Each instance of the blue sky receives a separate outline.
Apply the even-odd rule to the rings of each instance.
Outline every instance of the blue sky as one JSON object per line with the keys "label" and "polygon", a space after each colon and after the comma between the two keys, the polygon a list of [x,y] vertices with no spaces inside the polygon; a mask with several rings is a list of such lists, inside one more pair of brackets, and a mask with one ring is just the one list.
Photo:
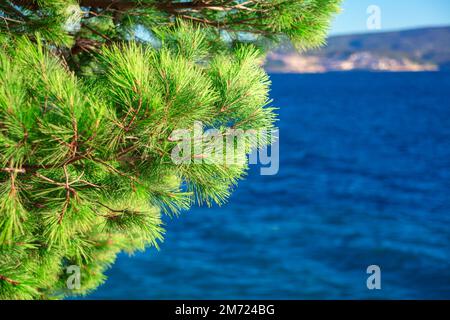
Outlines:
{"label": "blue sky", "polygon": [[386,31],[428,26],[450,25],[450,0],[344,0],[343,5],[343,11],[336,17],[331,30],[331,35],[352,33],[371,32],[367,29],[366,22],[369,16],[366,12],[369,5],[377,5],[381,11],[381,29],[378,31]]}

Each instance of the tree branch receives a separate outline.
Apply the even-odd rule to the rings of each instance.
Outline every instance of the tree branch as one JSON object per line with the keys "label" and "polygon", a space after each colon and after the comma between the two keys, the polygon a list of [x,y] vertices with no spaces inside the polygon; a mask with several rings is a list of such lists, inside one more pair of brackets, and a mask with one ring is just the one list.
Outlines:
{"label": "tree branch", "polygon": [[[139,8],[153,7],[163,11],[170,12],[181,10],[194,9],[207,9],[224,11],[230,8],[249,10],[245,5],[253,1],[249,1],[246,3],[228,6],[222,1],[199,1],[181,2],[163,1],[156,3],[127,0],[81,0],[79,2],[80,6],[85,7],[104,9],[113,9],[123,11]],[[38,4],[37,0],[12,0],[17,5],[31,9],[38,9]],[[230,1],[227,3],[231,3],[235,1]]]}
{"label": "tree branch", "polygon": [[3,275],[0,275],[0,280],[2,280],[7,282],[13,285],[14,286],[16,286],[20,284],[19,282],[11,279]]}

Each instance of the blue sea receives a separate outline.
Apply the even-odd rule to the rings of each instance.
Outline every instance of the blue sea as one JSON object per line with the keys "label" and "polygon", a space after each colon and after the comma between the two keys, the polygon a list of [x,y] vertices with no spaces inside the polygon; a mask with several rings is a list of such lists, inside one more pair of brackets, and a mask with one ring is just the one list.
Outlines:
{"label": "blue sea", "polygon": [[[366,73],[360,72],[311,75],[270,75],[273,82],[271,94],[275,106],[279,107],[280,149],[280,169],[278,175],[261,177],[259,167],[253,166],[247,179],[242,181],[226,205],[212,208],[194,208],[175,219],[165,218],[167,234],[159,252],[153,248],[130,257],[124,254],[119,255],[117,262],[107,273],[108,281],[86,298],[93,299],[391,299],[450,299],[450,73]],[[367,290],[367,268],[377,264],[381,270],[381,290]]]}

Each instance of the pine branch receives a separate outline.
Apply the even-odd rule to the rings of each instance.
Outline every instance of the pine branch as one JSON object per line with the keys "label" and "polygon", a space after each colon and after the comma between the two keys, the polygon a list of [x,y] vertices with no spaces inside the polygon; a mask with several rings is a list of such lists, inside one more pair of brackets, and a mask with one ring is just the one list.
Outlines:
{"label": "pine branch", "polygon": [[[236,163],[223,163],[225,152],[213,155],[214,147],[203,137],[184,137],[196,151],[183,155],[184,162],[176,162],[171,156],[181,144],[173,133],[180,129],[189,132],[216,129],[218,139],[234,138],[229,129],[237,128],[254,132],[271,130],[277,117],[269,99],[270,79],[260,65],[264,50],[263,42],[274,43],[289,37],[302,47],[311,47],[323,41],[331,14],[337,10],[338,0],[178,1],[144,1],[82,0],[80,9],[75,2],[59,0],[15,0],[0,2],[0,299],[42,299],[84,294],[96,288],[105,278],[104,273],[120,251],[132,252],[159,245],[163,238],[161,215],[177,216],[195,204],[223,204],[248,170],[247,155],[252,149],[270,143],[269,138],[262,139],[259,146],[254,138],[245,139],[244,154],[235,155]],[[82,287],[78,290],[66,289],[66,264],[78,265],[83,271]],[[143,40],[135,35],[137,28],[151,40]]]}

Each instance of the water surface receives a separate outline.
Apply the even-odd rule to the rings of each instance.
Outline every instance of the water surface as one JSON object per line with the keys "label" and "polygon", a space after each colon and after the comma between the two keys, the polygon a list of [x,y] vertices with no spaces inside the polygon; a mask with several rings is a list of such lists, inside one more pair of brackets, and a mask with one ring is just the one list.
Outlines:
{"label": "water surface", "polygon": [[[131,257],[120,255],[114,267],[108,271],[109,280],[88,298],[113,299],[312,299],[385,298],[392,299],[421,298],[450,298],[450,73],[333,73],[320,75],[272,75],[274,104],[280,108],[280,170],[277,176],[260,176],[258,168],[253,167],[247,180],[242,181],[227,205],[220,208],[194,208],[177,219],[166,219],[167,234],[160,251],[152,249]],[[366,267],[373,264],[380,265],[382,273],[382,291],[369,291],[366,286]]]}

